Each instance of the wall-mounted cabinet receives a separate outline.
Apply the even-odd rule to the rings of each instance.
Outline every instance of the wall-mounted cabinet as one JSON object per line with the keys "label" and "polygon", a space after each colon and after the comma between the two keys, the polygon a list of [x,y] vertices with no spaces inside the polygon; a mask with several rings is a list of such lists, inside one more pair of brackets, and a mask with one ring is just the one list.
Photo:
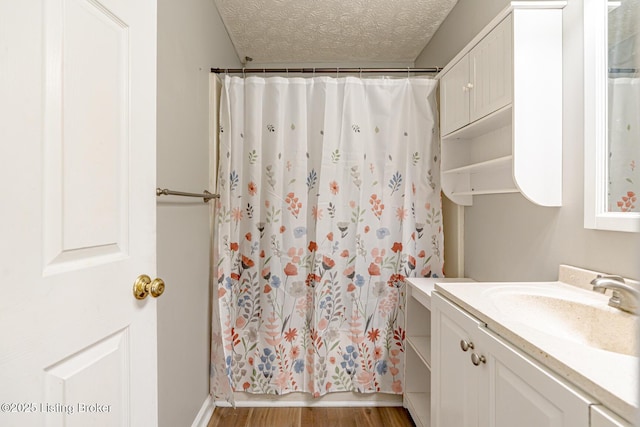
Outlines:
{"label": "wall-mounted cabinet", "polygon": [[454,203],[471,206],[474,195],[520,192],[533,203],[544,206],[560,206],[562,201],[562,8],[566,5],[566,1],[515,1],[497,17],[439,73],[442,146],[442,161],[441,174],[443,191]]}

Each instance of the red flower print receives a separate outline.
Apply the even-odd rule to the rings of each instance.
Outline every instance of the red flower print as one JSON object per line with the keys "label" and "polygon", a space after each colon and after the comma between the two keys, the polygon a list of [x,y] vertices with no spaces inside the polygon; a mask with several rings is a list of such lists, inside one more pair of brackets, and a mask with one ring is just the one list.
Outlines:
{"label": "red flower print", "polygon": [[308,248],[309,252],[313,252],[317,250],[318,247],[316,242],[312,241],[309,242]]}
{"label": "red flower print", "polygon": [[306,279],[305,281],[305,285],[308,287],[315,287],[315,284],[319,282],[321,279],[321,277],[315,274],[311,273],[309,274],[308,274]]}
{"label": "red flower print", "polygon": [[374,276],[380,276],[381,273],[379,265],[374,263],[371,263],[368,269],[368,271],[369,275]]}
{"label": "red flower print", "polygon": [[232,272],[234,273],[230,273],[230,276],[232,280],[237,281],[240,279],[240,275],[238,273]]}
{"label": "red flower print", "polygon": [[332,259],[326,256],[323,256],[322,263],[322,265],[325,270],[329,270],[335,266],[335,261]]}
{"label": "red flower print", "polygon": [[349,251],[345,249],[341,252],[340,256],[344,258],[348,258],[349,256]]}
{"label": "red flower print", "polygon": [[379,338],[380,334],[380,332],[378,328],[370,330],[367,334],[367,338],[373,343]]}
{"label": "red flower print", "polygon": [[329,241],[333,241],[333,232],[331,232],[327,234],[327,238]]}
{"label": "red flower print", "polygon": [[347,291],[350,292],[354,291],[356,288],[356,287],[353,283],[349,283],[348,288],[347,286]]}
{"label": "red flower print", "polygon": [[287,263],[286,267],[285,265],[284,273],[288,276],[294,276],[298,274],[297,266],[291,263]]}
{"label": "red flower print", "polygon": [[250,232],[246,233],[245,238],[247,241],[251,241],[252,239],[252,234],[253,233]]}
{"label": "red flower print", "polygon": [[370,227],[369,226],[365,226],[364,231],[366,233],[368,233],[370,231]]}
{"label": "red flower print", "polygon": [[418,253],[418,257],[420,258],[424,258],[426,255],[425,251],[423,250],[422,250]]}
{"label": "red flower print", "polygon": [[265,257],[265,253],[264,250],[261,250],[260,255],[259,253],[260,258],[264,258]]}
{"label": "red flower print", "polygon": [[336,181],[332,181],[329,185],[329,189],[332,194],[335,195],[339,192],[339,186],[337,182]]}
{"label": "red flower print", "polygon": [[286,227],[285,226],[281,226],[279,230],[281,234],[285,232],[286,231]]}
{"label": "red flower print", "polygon": [[239,244],[236,242],[231,242],[229,246],[231,251],[238,251],[239,247]]}
{"label": "red flower print", "polygon": [[289,328],[288,331],[285,332],[285,340],[289,342],[292,342],[297,336],[297,329],[295,328]]}
{"label": "red flower print", "polygon": [[243,269],[245,269],[250,268],[254,266],[254,261],[249,258],[243,255],[242,256],[242,261],[241,261]]}
{"label": "red flower print", "polygon": [[243,382],[243,390],[245,391],[249,389],[250,388],[250,384],[249,382],[245,382],[244,384]]}
{"label": "red flower print", "polygon": [[252,181],[248,184],[248,191],[251,196],[254,196],[257,192],[257,188],[256,184]]}
{"label": "red flower print", "polygon": [[264,293],[267,294],[272,290],[272,287],[268,284],[267,283],[264,287]]}
{"label": "red flower print", "polygon": [[398,242],[394,242],[394,243],[391,250],[395,253],[401,252],[403,248],[402,243]]}
{"label": "red flower print", "polygon": [[392,274],[390,277],[388,282],[387,282],[390,287],[394,287],[398,288],[402,286],[403,282],[404,282],[405,276],[404,276],[400,274]]}

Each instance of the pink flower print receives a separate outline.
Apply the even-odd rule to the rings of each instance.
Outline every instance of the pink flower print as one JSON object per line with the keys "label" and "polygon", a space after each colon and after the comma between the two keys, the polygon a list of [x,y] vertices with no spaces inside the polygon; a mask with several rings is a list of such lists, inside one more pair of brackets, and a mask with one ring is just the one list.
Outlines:
{"label": "pink flower print", "polygon": [[323,215],[323,211],[322,209],[317,207],[317,205],[312,207],[312,215],[315,220],[321,220]]}
{"label": "pink flower print", "polygon": [[379,264],[371,263],[368,269],[368,272],[370,276],[380,276],[381,272]]}
{"label": "pink flower print", "polygon": [[408,213],[407,210],[407,209],[400,207],[396,209],[396,216],[398,220],[402,223],[406,218]]}
{"label": "pink flower print", "polygon": [[631,160],[630,165],[630,166],[632,173],[635,169],[636,165],[635,160]]}
{"label": "pink flower print", "polygon": [[334,195],[337,195],[339,191],[339,186],[337,182],[335,181],[331,181],[329,184],[329,188],[330,192]]}
{"label": "pink flower print", "polygon": [[637,197],[633,191],[628,191],[625,196],[622,196],[620,201],[617,201],[617,205],[620,209],[621,212],[632,212],[635,208],[635,202],[637,201]]}
{"label": "pink flower print", "polygon": [[237,222],[241,220],[243,216],[243,212],[241,208],[237,207],[232,210],[232,218]]}
{"label": "pink flower print", "polygon": [[252,180],[248,185],[248,191],[251,196],[254,196],[257,192],[257,186]]}
{"label": "pink flower print", "polygon": [[298,218],[298,216],[302,207],[302,202],[300,202],[298,197],[295,196],[294,192],[291,192],[286,195],[285,202],[290,205],[287,208],[292,214],[295,218]]}
{"label": "pink flower print", "polygon": [[377,194],[372,194],[370,197],[369,203],[372,205],[371,209],[375,217],[380,220],[385,206],[382,202],[382,200],[378,198]]}
{"label": "pink flower print", "polygon": [[287,276],[296,276],[298,273],[297,266],[291,263],[287,263],[285,267],[284,272]]}

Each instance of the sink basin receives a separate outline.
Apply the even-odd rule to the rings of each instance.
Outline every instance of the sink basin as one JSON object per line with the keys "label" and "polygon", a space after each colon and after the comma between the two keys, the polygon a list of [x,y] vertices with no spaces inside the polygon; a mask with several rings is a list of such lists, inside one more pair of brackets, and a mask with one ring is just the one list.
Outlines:
{"label": "sink basin", "polygon": [[581,292],[560,291],[556,288],[551,292],[542,287],[518,286],[507,289],[494,289],[488,293],[495,308],[513,322],[519,323],[527,327],[552,336],[602,350],[630,356],[640,356],[640,347],[638,343],[639,317],[608,306],[608,297],[593,292],[578,290]]}

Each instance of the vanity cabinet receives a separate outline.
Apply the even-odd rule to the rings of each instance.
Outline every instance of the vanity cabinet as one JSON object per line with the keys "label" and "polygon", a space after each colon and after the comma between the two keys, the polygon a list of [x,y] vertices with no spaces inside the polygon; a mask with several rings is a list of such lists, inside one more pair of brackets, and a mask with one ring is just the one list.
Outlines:
{"label": "vanity cabinet", "polygon": [[433,292],[431,301],[432,307],[432,427],[458,426],[465,427],[511,427],[515,425],[522,427],[589,427],[589,407],[592,402],[578,390],[563,381],[538,363],[486,328],[485,324],[443,297],[437,292]]}
{"label": "vanity cabinet", "polygon": [[590,427],[631,427],[631,425],[616,415],[606,408],[600,405],[592,405],[591,408],[591,422]]}
{"label": "vanity cabinet", "polygon": [[442,187],[447,197],[457,204],[471,205],[474,195],[506,193],[521,193],[532,202],[544,206],[561,206],[562,198],[562,9],[566,1],[515,1],[502,12],[447,65],[437,77],[440,81]]}

